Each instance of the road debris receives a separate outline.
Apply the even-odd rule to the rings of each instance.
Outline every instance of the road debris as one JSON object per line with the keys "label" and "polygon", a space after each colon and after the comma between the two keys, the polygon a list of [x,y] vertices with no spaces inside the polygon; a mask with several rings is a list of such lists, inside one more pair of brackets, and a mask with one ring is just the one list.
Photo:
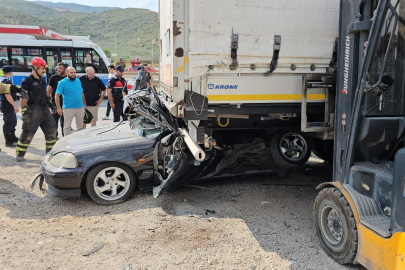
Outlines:
{"label": "road debris", "polygon": [[212,210],[206,209],[205,212],[206,215],[211,214],[215,214],[216,213],[215,210]]}
{"label": "road debris", "polygon": [[147,234],[152,236],[155,232],[156,228],[152,228],[154,229],[145,229],[145,231]]}
{"label": "road debris", "polygon": [[92,249],[88,251],[81,255],[84,256],[89,256],[94,253],[98,251],[104,247],[104,245],[100,243],[96,243],[93,245],[93,249]]}
{"label": "road debris", "polygon": [[293,265],[297,263],[296,261],[297,259],[293,257],[291,257],[289,261],[290,265]]}

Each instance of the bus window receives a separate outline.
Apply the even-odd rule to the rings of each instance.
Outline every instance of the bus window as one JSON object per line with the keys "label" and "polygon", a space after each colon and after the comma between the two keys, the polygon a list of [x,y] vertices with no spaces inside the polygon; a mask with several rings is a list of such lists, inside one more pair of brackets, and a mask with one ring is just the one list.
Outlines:
{"label": "bus window", "polygon": [[107,73],[107,67],[106,67],[104,62],[97,52],[91,49],[75,49],[75,53],[76,67],[78,73],[81,72],[81,73],[85,72],[85,68],[88,67],[93,67],[95,71],[95,73]]}
{"label": "bus window", "polygon": [[43,52],[42,48],[19,48],[14,47],[10,50],[12,50],[11,55],[11,66],[13,67],[13,71],[20,72],[30,72],[32,67],[31,62],[32,58],[37,57],[43,58]]}
{"label": "bus window", "polygon": [[7,48],[8,47],[0,47],[0,67],[3,67],[4,65],[8,65],[9,63]]}
{"label": "bus window", "polygon": [[75,64],[76,72],[79,73],[84,73],[85,71],[85,50],[83,49],[75,49]]}
{"label": "bus window", "polygon": [[93,63],[92,65],[96,72],[97,73],[106,73],[108,72],[104,62],[103,60],[96,51],[92,50],[93,61],[91,62]]}
{"label": "bus window", "polygon": [[56,74],[56,69],[58,61],[58,51],[55,49],[47,48],[46,51],[46,60],[48,67],[47,73],[47,77],[49,80],[51,76],[55,74]]}
{"label": "bus window", "polygon": [[69,66],[73,66],[72,57],[72,50],[70,49],[61,49],[61,60],[62,62],[67,64]]}

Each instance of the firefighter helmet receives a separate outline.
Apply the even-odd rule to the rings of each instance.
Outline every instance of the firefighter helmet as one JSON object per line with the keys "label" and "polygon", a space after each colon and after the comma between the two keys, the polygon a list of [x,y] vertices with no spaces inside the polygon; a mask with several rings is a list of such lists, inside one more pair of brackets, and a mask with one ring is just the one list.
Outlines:
{"label": "firefighter helmet", "polygon": [[39,67],[43,66],[45,68],[49,67],[47,65],[47,64],[44,59],[43,59],[39,57],[34,57],[31,61],[31,65],[34,67]]}

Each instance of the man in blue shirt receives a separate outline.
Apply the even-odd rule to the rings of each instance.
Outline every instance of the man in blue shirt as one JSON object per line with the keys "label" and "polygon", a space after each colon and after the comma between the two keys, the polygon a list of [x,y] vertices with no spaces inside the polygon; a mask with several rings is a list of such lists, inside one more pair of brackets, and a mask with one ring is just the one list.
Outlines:
{"label": "man in blue shirt", "polygon": [[[70,135],[71,131],[71,124],[74,117],[76,121],[77,130],[83,129],[84,110],[87,109],[85,98],[80,80],[76,78],[76,69],[70,66],[67,70],[67,78],[60,81],[57,87],[55,95],[55,99],[57,107],[58,114],[64,117],[64,136]],[[61,109],[60,102],[60,96],[64,97],[63,98],[63,105]]]}

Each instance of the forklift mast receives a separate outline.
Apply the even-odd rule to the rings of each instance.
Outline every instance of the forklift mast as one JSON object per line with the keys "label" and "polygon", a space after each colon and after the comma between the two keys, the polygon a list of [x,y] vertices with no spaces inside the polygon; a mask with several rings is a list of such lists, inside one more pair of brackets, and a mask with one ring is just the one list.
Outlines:
{"label": "forklift mast", "polygon": [[[405,1],[373,0],[341,0],[341,6],[338,63],[335,140],[334,181],[338,181],[374,199],[383,214],[391,216],[391,212],[399,206],[394,204],[398,199],[405,201],[402,197],[397,199],[393,193],[400,187],[395,184],[400,184],[403,190],[403,183],[393,183],[393,178],[386,181],[370,181],[378,176],[379,170],[394,174],[394,162],[404,144],[404,116],[405,106],[404,99],[405,29],[404,23],[405,13]],[[389,230],[403,230],[405,226],[405,214],[399,214],[399,219],[394,221],[395,225],[400,222],[401,226]],[[370,175],[359,172],[375,170],[374,176],[367,180]],[[368,186],[368,192],[364,192],[364,185]]]}
{"label": "forklift mast", "polygon": [[374,6],[374,1],[354,0],[350,1],[346,0],[341,0],[340,13],[338,57],[337,83],[336,102],[335,148],[334,171],[334,181],[341,181],[342,177],[346,177],[344,168],[346,159],[348,156],[347,150],[349,141],[349,135],[353,125],[352,120],[352,116],[354,112],[354,102],[356,94],[356,90],[359,80],[359,72],[362,65],[368,39],[372,24],[371,18]]}
{"label": "forklift mast", "polygon": [[[405,6],[404,1],[372,0],[341,0],[338,62],[336,108],[335,145],[334,174],[334,181],[345,183],[350,179],[350,167],[356,162],[370,162],[377,165],[383,161],[393,161],[394,154],[399,148],[398,137],[392,138],[380,132],[398,132],[398,128],[390,126],[393,130],[384,129],[384,125],[376,122],[402,119],[404,115],[404,83],[403,68],[405,55],[404,50],[405,31],[404,26]],[[373,128],[382,131],[377,133]],[[385,138],[376,138],[380,135]],[[396,145],[391,145],[395,141]]]}

